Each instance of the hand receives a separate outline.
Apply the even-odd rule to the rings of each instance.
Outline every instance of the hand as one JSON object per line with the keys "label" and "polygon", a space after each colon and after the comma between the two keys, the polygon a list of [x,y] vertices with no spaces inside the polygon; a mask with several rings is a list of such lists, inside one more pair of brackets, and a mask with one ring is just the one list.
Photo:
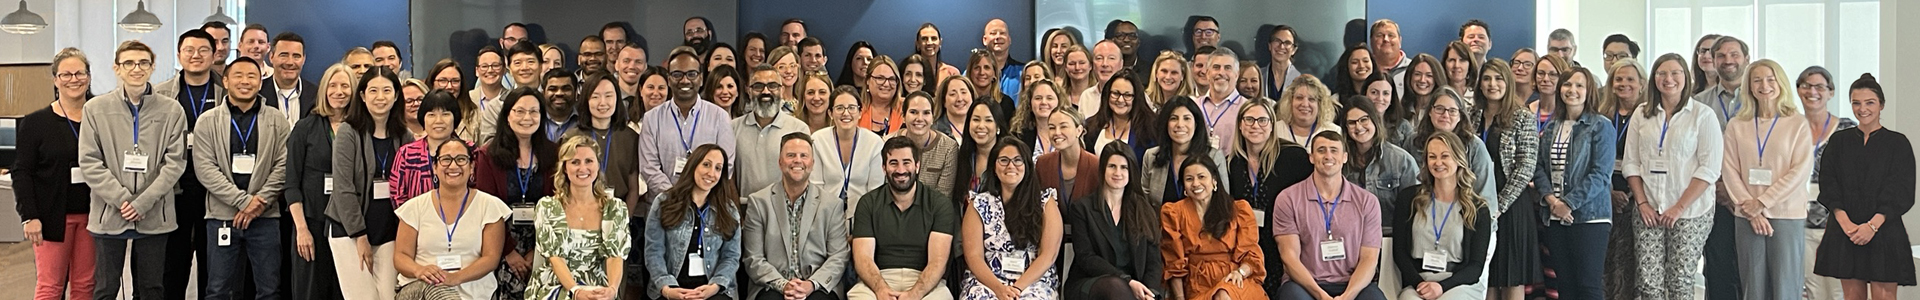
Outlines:
{"label": "hand", "polygon": [[999,287],[991,289],[996,299],[1001,300],[1018,300],[1021,293],[1018,288],[1016,288],[1011,285],[1000,285]]}
{"label": "hand", "polygon": [[138,211],[134,209],[132,201],[126,201],[119,207],[120,216],[129,221],[139,221],[144,218]]}
{"label": "hand", "polygon": [[233,220],[233,226],[238,229],[244,230],[248,228],[251,221],[259,215],[256,213],[250,213],[246,211],[241,211],[236,213]]}
{"label": "hand", "polygon": [[[677,288],[669,286],[670,287],[662,287],[661,295],[667,299],[676,300],[681,300],[690,298],[693,295],[694,291],[690,289]],[[583,291],[586,288],[582,288]]]}
{"label": "hand", "polygon": [[1435,282],[1428,281],[1417,284],[1416,288],[1419,298],[1428,300],[1437,299],[1441,296],[1444,291],[1441,285]]}
{"label": "hand", "polygon": [[1854,244],[1863,246],[1870,242],[1877,233],[1877,230],[1873,228],[1873,225],[1867,224],[1860,224],[1859,226],[1855,226],[1856,228],[1852,234],[1849,234],[1849,238]]}
{"label": "hand", "polygon": [[42,224],[37,220],[28,220],[23,226],[23,234],[25,239],[29,241],[32,246],[38,246],[43,242],[42,233]]}
{"label": "hand", "polygon": [[1758,215],[1748,215],[1747,219],[1755,234],[1762,236],[1771,236],[1773,232],[1770,222],[1765,217]]}
{"label": "hand", "polygon": [[1242,284],[1244,281],[1244,277],[1241,272],[1237,270],[1231,272],[1226,276],[1222,279],[1228,283],[1234,284],[1236,286],[1243,286]]}
{"label": "hand", "polygon": [[1571,214],[1571,209],[1565,202],[1559,201],[1550,201],[1550,210],[1552,215],[1564,222],[1571,222],[1574,220]]}
{"label": "hand", "polygon": [[1139,300],[1153,300],[1155,295],[1152,290],[1147,287],[1141,282],[1137,280],[1131,280],[1129,285],[1133,292],[1135,297]]}
{"label": "hand", "polygon": [[306,230],[297,228],[295,241],[296,251],[300,258],[310,262],[314,260],[314,241],[312,235]]}
{"label": "hand", "polygon": [[802,279],[794,279],[788,281],[786,288],[784,289],[790,299],[804,299],[814,291],[816,287],[812,282]]}
{"label": "hand", "polygon": [[354,238],[359,255],[361,259],[363,270],[372,271],[373,257],[373,250],[366,237],[362,236],[360,237]]}
{"label": "hand", "polygon": [[904,292],[896,291],[888,291],[882,299],[883,300],[895,300],[908,299],[908,294]]}
{"label": "hand", "polygon": [[1632,199],[1626,195],[1625,191],[1612,191],[1611,196],[1613,203],[1615,209],[1625,209],[1635,205]]}
{"label": "hand", "polygon": [[1353,300],[1356,298],[1352,295],[1356,293],[1350,293],[1340,296],[1335,296],[1329,297],[1329,299],[1338,300]]}
{"label": "hand", "polygon": [[715,295],[720,291],[720,286],[713,284],[707,284],[694,289],[694,293],[696,294],[694,298],[699,299],[706,299],[711,297]]}
{"label": "hand", "polygon": [[1661,227],[1666,227],[1670,228],[1676,226],[1682,207],[1678,206],[1667,208],[1662,214],[1662,222]]}
{"label": "hand", "polygon": [[505,256],[504,261],[509,271],[521,277],[525,277],[531,263],[527,257],[522,254],[512,253],[508,253]]}
{"label": "hand", "polygon": [[1640,216],[1639,217],[1644,226],[1651,227],[1658,227],[1663,217],[1648,204],[1640,204],[1642,205],[1637,205]]}
{"label": "hand", "polygon": [[579,298],[590,299],[611,300],[615,295],[615,290],[609,287],[594,286],[590,286],[579,289],[582,295],[575,295],[578,296],[583,296]]}
{"label": "hand", "polygon": [[434,267],[423,267],[412,276],[419,280],[424,281],[430,284],[437,285],[447,282],[446,278],[448,275],[445,270]]}

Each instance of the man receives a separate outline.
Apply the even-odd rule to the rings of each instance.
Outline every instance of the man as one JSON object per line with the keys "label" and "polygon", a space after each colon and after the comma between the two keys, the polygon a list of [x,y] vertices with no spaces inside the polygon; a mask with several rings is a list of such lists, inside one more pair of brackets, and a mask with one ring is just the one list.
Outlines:
{"label": "man", "polygon": [[[194,29],[181,34],[177,41],[177,60],[182,69],[174,78],[153,86],[152,91],[157,94],[167,96],[176,101],[187,120],[196,119],[203,112],[218,106],[218,101],[225,96],[226,91],[221,86],[220,76],[215,76],[213,69],[216,39],[204,30]],[[177,218],[179,226],[172,232],[170,240],[176,242],[168,244],[166,258],[168,270],[187,270],[197,265],[202,269],[208,268],[205,241],[208,237],[200,226],[200,218]],[[206,190],[193,174],[184,172],[178,180],[181,191],[180,197],[186,201],[174,201],[174,211],[183,214],[205,211],[205,201],[196,201],[204,197]],[[190,276],[170,276],[165,279],[167,286],[167,296],[185,296]],[[189,140],[186,144],[189,156],[194,144]],[[198,282],[208,282],[206,277],[201,277]],[[187,123],[187,130],[192,130],[193,124]],[[200,263],[192,262],[199,257]]]}
{"label": "man", "polygon": [[[651,109],[644,114],[642,129],[639,133],[640,174],[651,192],[657,194],[669,189],[685,167],[688,153],[697,145],[716,144],[728,153],[735,153],[735,135],[726,118],[730,114],[727,110],[700,98],[703,66],[695,50],[687,45],[673,48],[667,61],[670,103]],[[730,165],[738,155],[728,157]]]}
{"label": "man", "polygon": [[1577,46],[1574,42],[1573,33],[1564,28],[1553,30],[1549,35],[1547,53],[1559,56],[1568,60],[1573,61],[1577,52]]}
{"label": "man", "polygon": [[815,72],[826,72],[825,66],[826,66],[828,59],[824,52],[822,41],[814,37],[805,37],[799,43],[799,61],[801,64],[802,74],[811,74]]}
{"label": "man", "polygon": [[1347,181],[1341,172],[1347,158],[1344,137],[1332,131],[1322,131],[1310,141],[1310,157],[1315,167],[1309,179],[1285,189],[1276,199],[1271,218],[1272,228],[1285,271],[1281,279],[1284,283],[1271,293],[1278,299],[1328,299],[1339,296],[1343,299],[1387,299],[1373,280],[1379,261],[1382,244],[1379,201],[1358,184]]}
{"label": "man", "polygon": [[1459,31],[1459,35],[1462,42],[1468,45],[1473,56],[1477,62],[1484,63],[1492,46],[1489,24],[1479,19],[1471,19],[1462,25]]}
{"label": "man", "polygon": [[1270,60],[1263,68],[1268,72],[1262,72],[1263,79],[1271,85],[1266,90],[1268,99],[1278,100],[1283,99],[1282,93],[1287,85],[1302,74],[1292,62],[1299,49],[1297,33],[1291,26],[1282,24],[1276,26],[1270,34],[1270,40],[1268,46],[1270,53]]}
{"label": "man", "polygon": [[919,165],[915,143],[904,137],[893,137],[883,144],[884,169],[888,176],[886,187],[866,194],[858,200],[851,227],[855,269],[859,282],[848,292],[850,300],[901,299],[927,299],[950,300],[952,296],[941,277],[945,274],[954,236],[958,226],[958,214],[946,195],[917,181]]}
{"label": "man", "polygon": [[1218,21],[1212,17],[1204,16],[1195,16],[1192,26],[1192,30],[1190,34],[1190,46],[1196,49],[1200,47],[1219,47],[1219,43],[1221,39],[1220,27]]}
{"label": "man", "polygon": [[713,40],[711,37],[713,26],[709,20],[700,16],[695,16],[689,18],[683,22],[683,42],[687,45],[691,45],[696,47],[696,49],[709,49]]}
{"label": "man", "polygon": [[392,70],[402,79],[409,79],[414,78],[409,70],[403,69],[404,65],[401,59],[400,52],[396,43],[392,41],[384,40],[373,42],[370,52],[373,54],[375,65],[384,66]]}
{"label": "man", "polygon": [[558,141],[567,130],[574,128],[578,120],[574,102],[577,83],[573,73],[560,69],[554,69],[546,71],[543,89],[543,96],[548,102],[547,114],[543,118],[546,126],[545,133],[549,141]]}
{"label": "man", "polygon": [[[628,35],[628,26],[623,22],[610,22],[603,25],[600,32],[600,37],[605,45],[607,46],[606,53],[616,55],[620,53],[621,49],[629,44]],[[634,43],[638,43],[638,41],[630,41]]]}
{"label": "man", "polygon": [[[990,52],[990,57],[1002,65],[999,81],[1001,88],[1000,92],[1006,95],[1010,99],[1017,99],[1021,85],[1020,78],[1024,68],[1023,63],[1010,57],[1009,51],[1011,38],[1005,21],[997,17],[988,21],[984,27],[982,41],[983,47]],[[1014,100],[1016,107],[1018,100]]]}
{"label": "man", "polygon": [[783,22],[780,35],[781,45],[791,47],[797,47],[801,40],[808,37],[806,25],[804,21],[794,17]]}
{"label": "man", "polygon": [[[1716,190],[1715,223],[1709,234],[1704,247],[1706,255],[1703,273],[1706,278],[1706,299],[1740,299],[1742,294],[1734,245],[1733,224],[1737,220],[1730,209],[1731,198],[1721,186]],[[1732,36],[1722,36],[1714,42],[1711,50],[1716,73],[1720,79],[1720,84],[1712,86],[1695,95],[1693,100],[1714,110],[1723,130],[1729,120],[1741,109],[1742,103],[1737,95],[1746,79],[1740,77],[1749,62],[1748,45],[1741,40]]]}
{"label": "man", "polygon": [[1740,77],[1746,68],[1749,61],[1747,44],[1737,38],[1730,36],[1724,36],[1715,41],[1711,51],[1714,58],[1715,73],[1719,78],[1720,84],[1712,86],[1693,96],[1693,100],[1711,107],[1718,115],[1723,130],[1725,125],[1741,108],[1742,104],[1737,93],[1740,89],[1745,80]]}
{"label": "man", "polygon": [[487,44],[476,53],[475,86],[467,94],[466,100],[473,102],[473,117],[462,118],[456,134],[464,139],[483,143],[493,136],[498,121],[498,114],[504,107],[506,93],[513,89],[508,87],[508,81],[512,76],[505,75],[508,67],[505,61],[505,52],[499,48]]}
{"label": "man", "polygon": [[[1136,80],[1148,78],[1146,75],[1150,74],[1150,66],[1143,66],[1139,65],[1138,49],[1140,38],[1137,25],[1129,21],[1116,19],[1109,22],[1106,39],[1114,41],[1121,53],[1123,66],[1133,69]],[[1150,65],[1152,58],[1148,58]]]}
{"label": "man", "polygon": [[769,65],[754,66],[750,77],[751,83],[746,86],[749,97],[740,100],[749,102],[750,112],[734,119],[731,124],[736,137],[736,145],[751,145],[741,149],[737,156],[736,179],[741,191],[753,191],[762,189],[778,181],[780,170],[784,165],[775,160],[781,149],[767,147],[782,142],[782,137],[790,133],[808,133],[810,128],[802,121],[781,110],[782,102],[777,92],[783,88],[777,72]]}
{"label": "man", "polygon": [[610,71],[605,64],[607,57],[607,46],[602,38],[597,35],[587,35],[579,44],[579,51],[576,60],[580,68],[576,72],[576,77],[583,77],[587,73],[594,70]]}
{"label": "man", "polygon": [[1207,88],[1206,84],[1212,77],[1208,74],[1210,70],[1208,66],[1212,63],[1211,54],[1217,50],[1217,47],[1203,46],[1195,49],[1189,62],[1190,77],[1188,82],[1193,82],[1197,93],[1201,92],[1198,90]]}
{"label": "man", "polygon": [[[1097,105],[1101,102],[1101,92],[1106,82],[1110,80],[1124,68],[1121,50],[1113,40],[1107,39],[1096,43],[1092,51],[1092,62],[1094,66],[1096,84],[1093,89],[1088,89],[1080,93],[1080,101]],[[1080,107],[1079,110],[1086,115],[1099,111],[1099,107]]]}
{"label": "man", "polygon": [[[512,49],[515,44],[525,41],[532,43],[527,39],[528,35],[527,27],[524,24],[515,22],[507,25],[503,28],[502,36],[499,40],[499,44],[500,49]],[[515,87],[520,86],[520,82],[515,81],[510,77],[513,73],[509,72],[507,77],[503,77],[506,88],[510,90]],[[539,52],[536,47],[536,53]],[[536,59],[536,66],[538,61]]]}
{"label": "man", "polygon": [[[1400,31],[1397,23],[1389,19],[1381,19],[1374,22],[1370,30],[1370,52],[1377,67],[1376,74],[1382,74],[1394,82],[1394,86],[1406,87],[1405,76],[1401,76],[1413,60],[1405,54],[1402,48]],[[1404,93],[1397,89],[1396,97]]]}
{"label": "man", "polygon": [[[206,188],[205,205],[205,232],[208,237],[206,263],[209,281],[204,299],[231,299],[247,279],[241,274],[250,274],[255,299],[276,299],[280,297],[281,265],[283,254],[280,211],[276,206],[284,184],[286,148],[284,144],[292,126],[278,109],[262,106],[258,94],[260,86],[258,62],[242,56],[226,69],[228,95],[225,107],[212,109],[198,119],[192,137],[200,148],[192,153],[192,169]],[[244,266],[250,266],[251,273],[240,273]]]}
{"label": "man", "polygon": [[199,29],[213,36],[214,41],[213,66],[213,72],[222,72],[231,51],[232,42],[229,25],[227,23],[216,21],[211,21],[203,24]]}
{"label": "man", "polygon": [[1215,149],[1228,149],[1227,145],[1234,145],[1234,137],[1238,136],[1238,117],[1240,109],[1248,99],[1237,91],[1236,86],[1240,71],[1237,55],[1230,48],[1215,48],[1208,58],[1208,78],[1196,83],[1205,84],[1206,89],[1205,94],[1200,103],[1204,116],[1199,116],[1209,129],[1210,139]]}
{"label": "man", "polygon": [[304,39],[299,35],[292,32],[282,32],[273,39],[272,61],[277,65],[274,69],[275,74],[263,90],[271,92],[265,95],[266,104],[286,112],[286,118],[292,122],[309,115],[316,104],[316,95],[321,91],[312,81],[301,79],[300,75],[306,59],[304,52]]}
{"label": "man", "polygon": [[[832,293],[839,285],[848,265],[850,250],[845,238],[849,234],[842,203],[822,195],[823,188],[811,184],[809,178],[813,165],[811,138],[805,132],[791,132],[780,137],[778,158],[779,180],[749,195],[743,218],[742,263],[748,279],[746,299],[771,300],[803,299],[808,300],[840,299]],[[766,71],[777,85],[777,77],[768,65]],[[777,97],[774,103],[771,107],[778,107]],[[766,89],[766,94],[775,89]]]}
{"label": "man", "polygon": [[[646,48],[630,43],[617,48],[616,57],[613,61],[613,71],[620,82],[619,87],[622,95],[638,95],[639,91],[641,76],[649,66],[647,65]],[[632,112],[636,114],[645,112]]]}
{"label": "man", "polygon": [[[87,230],[93,235],[95,243],[94,295],[98,298],[111,298],[121,291],[121,275],[128,262],[133,263],[131,292],[137,299],[163,299],[164,279],[169,274],[185,279],[186,269],[166,269],[169,233],[178,228],[174,190],[186,167],[184,154],[188,120],[179,104],[169,95],[151,93],[148,81],[154,66],[154,53],[143,43],[131,40],[120,43],[115,52],[113,69],[120,84],[116,89],[91,99],[82,109],[82,118],[90,120],[81,124],[79,134],[79,169],[85,181],[91,188],[90,219]],[[177,286],[184,291],[183,283]]]}
{"label": "man", "polygon": [[[1621,59],[1626,58],[1635,58],[1640,52],[1640,46],[1625,35],[1623,34],[1614,34],[1609,36],[1604,40],[1603,44],[1604,64],[1601,68],[1606,70],[1610,70],[1614,64]],[[1607,74],[1610,78],[1611,74]]]}
{"label": "man", "polygon": [[275,71],[272,67],[268,65],[268,57],[272,42],[267,28],[263,25],[259,24],[252,24],[245,27],[242,33],[238,51],[241,56],[251,58],[260,64],[262,79],[272,78],[272,76]]}
{"label": "man", "polygon": [[536,87],[540,86],[540,79],[544,69],[540,66],[544,56],[537,46],[530,42],[523,41],[515,44],[508,48],[507,63],[508,77],[511,81],[510,86],[519,86]]}

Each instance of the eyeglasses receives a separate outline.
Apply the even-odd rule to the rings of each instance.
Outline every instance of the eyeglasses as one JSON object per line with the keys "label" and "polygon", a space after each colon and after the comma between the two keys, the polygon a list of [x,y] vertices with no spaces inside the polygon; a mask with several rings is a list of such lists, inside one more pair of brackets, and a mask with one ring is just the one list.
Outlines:
{"label": "eyeglasses", "polygon": [[151,60],[140,60],[138,61],[123,61],[116,64],[123,69],[151,69],[155,66],[155,62]]}
{"label": "eyeglasses", "polygon": [[1273,42],[1280,48],[1292,48],[1296,45],[1294,41],[1282,40],[1278,40]]}
{"label": "eyeglasses", "polygon": [[1209,37],[1216,36],[1220,33],[1218,29],[1197,29],[1195,32],[1196,35]]}
{"label": "eyeglasses", "polygon": [[90,74],[86,72],[64,72],[60,73],[56,73],[54,77],[59,80],[74,80],[79,79],[86,78],[90,77]]}
{"label": "eyeglasses", "polygon": [[694,78],[700,76],[701,72],[697,70],[693,70],[689,71],[673,71],[669,72],[669,77],[675,79],[679,79]]}
{"label": "eyeglasses", "polygon": [[505,64],[499,63],[491,63],[489,64],[483,64],[477,65],[477,69],[486,70],[495,70],[503,68]]}
{"label": "eyeglasses", "polygon": [[1127,32],[1123,33],[1118,33],[1114,35],[1114,38],[1119,39],[1138,39],[1140,35],[1136,32]]}
{"label": "eyeglasses", "polygon": [[1830,90],[1834,89],[1832,85],[1824,84],[1810,84],[1802,83],[1797,85],[1798,88],[1803,89],[1809,89]]}
{"label": "eyeglasses", "polygon": [[1116,92],[1111,94],[1113,98],[1118,99],[1131,99],[1137,95],[1134,93],[1122,93]]}
{"label": "eyeglasses", "polygon": [[462,80],[455,78],[443,78],[441,79],[434,79],[433,82],[437,84],[450,85],[456,85],[461,84]]}
{"label": "eyeglasses", "polygon": [[1249,124],[1264,125],[1270,125],[1273,118],[1269,117],[1244,117],[1240,119],[1240,122]]}
{"label": "eyeglasses", "polygon": [[1459,113],[1461,110],[1456,107],[1437,106],[1431,109],[1434,112],[1444,114],[1451,115]]}
{"label": "eyeglasses", "polygon": [[435,163],[442,166],[468,166],[472,161],[472,157],[468,155],[444,155],[435,157]]}
{"label": "eyeglasses", "polygon": [[1018,166],[1022,166],[1026,165],[1026,161],[1021,159],[1017,157],[998,157],[995,161],[996,164],[1003,167]]}
{"label": "eyeglasses", "polygon": [[1369,117],[1362,117],[1355,119],[1350,119],[1345,121],[1348,126],[1351,126],[1366,123],[1372,123],[1372,119]]}
{"label": "eyeglasses", "polygon": [[829,107],[834,111],[848,112],[860,110],[860,105],[855,105],[848,104],[846,105],[836,105]]}
{"label": "eyeglasses", "polygon": [[1630,57],[1631,55],[1627,53],[1606,53],[1604,57],[1606,59],[1616,60]]}
{"label": "eyeglasses", "polygon": [[748,86],[749,89],[755,91],[772,91],[777,90],[785,86],[780,83],[762,83],[753,83]]}
{"label": "eyeglasses", "polygon": [[881,76],[873,75],[875,76],[869,76],[870,79],[879,80],[886,82],[892,82],[896,81],[900,79],[900,77],[896,76],[885,77]]}

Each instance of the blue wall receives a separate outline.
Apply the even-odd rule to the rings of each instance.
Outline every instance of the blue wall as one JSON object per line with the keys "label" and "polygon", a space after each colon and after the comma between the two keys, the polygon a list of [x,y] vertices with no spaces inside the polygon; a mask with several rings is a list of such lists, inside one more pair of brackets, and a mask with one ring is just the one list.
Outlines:
{"label": "blue wall", "polygon": [[[306,63],[302,71],[302,78],[317,82],[328,66],[339,61],[350,48],[357,47],[366,47],[379,40],[392,40],[402,49],[412,49],[409,31],[409,9],[407,1],[361,0],[298,1],[294,0],[256,0],[249,3],[247,12],[249,21],[265,25],[273,35],[289,31],[297,33],[305,39]],[[415,59],[410,51],[401,53],[403,63],[413,64]]]}
{"label": "blue wall", "polygon": [[807,22],[808,34],[823,41],[829,72],[837,78],[845,61],[847,50],[854,42],[864,40],[875,46],[878,53],[892,56],[896,63],[912,53],[915,35],[920,24],[931,22],[940,28],[942,35],[942,61],[957,66],[964,66],[970,49],[982,47],[980,40],[985,22],[993,18],[1000,18],[1008,22],[1011,41],[1009,48],[1012,58],[1024,61],[1030,60],[1033,52],[1033,0],[916,1],[908,0],[740,0],[739,27],[742,35],[752,30],[776,37],[783,20],[799,17]]}
{"label": "blue wall", "polygon": [[1522,47],[1531,47],[1535,41],[1535,0],[1463,0],[1441,1],[1419,0],[1368,0],[1367,17],[1369,21],[1385,18],[1393,20],[1400,25],[1403,49],[1409,56],[1426,53],[1439,57],[1448,42],[1459,39],[1458,28],[1470,19],[1479,19],[1490,24],[1493,44],[1488,57],[1508,59],[1513,52]]}

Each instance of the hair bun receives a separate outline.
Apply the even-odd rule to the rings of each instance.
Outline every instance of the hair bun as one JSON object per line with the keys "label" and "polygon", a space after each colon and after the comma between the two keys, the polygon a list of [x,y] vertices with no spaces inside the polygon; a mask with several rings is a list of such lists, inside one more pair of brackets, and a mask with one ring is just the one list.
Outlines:
{"label": "hair bun", "polygon": [[1877,78],[1870,73],[1862,73],[1858,80],[1867,81],[1877,82]]}

